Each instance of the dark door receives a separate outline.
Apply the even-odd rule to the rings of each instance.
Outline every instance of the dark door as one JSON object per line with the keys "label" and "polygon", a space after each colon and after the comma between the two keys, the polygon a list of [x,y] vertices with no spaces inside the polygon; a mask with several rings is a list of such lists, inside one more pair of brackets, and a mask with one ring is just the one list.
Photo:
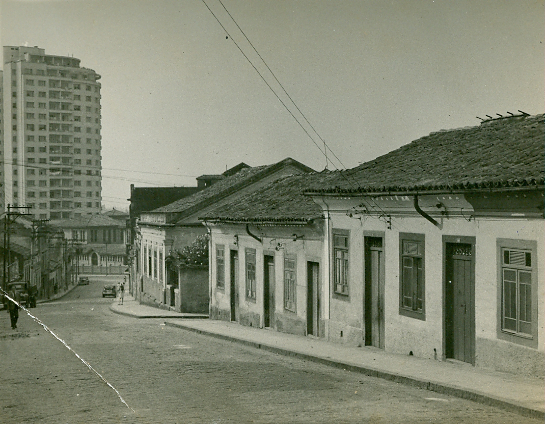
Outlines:
{"label": "dark door", "polygon": [[275,279],[274,256],[264,256],[264,326],[269,327],[274,326],[274,317],[275,303],[274,299],[275,285]]}
{"label": "dark door", "polygon": [[472,244],[456,243],[446,243],[446,252],[445,274],[446,278],[445,299],[445,357],[450,358],[474,364],[474,299],[473,295],[474,275]]}
{"label": "dark door", "polygon": [[383,239],[380,237],[365,237],[365,286],[364,309],[365,335],[365,345],[373,346],[384,349],[384,264]]}
{"label": "dark door", "polygon": [[320,306],[319,268],[319,264],[315,262],[307,262],[307,277],[308,281],[307,298],[307,334],[317,336],[319,336]]}
{"label": "dark door", "polygon": [[231,321],[238,321],[238,292],[237,288],[238,284],[238,251],[234,250],[230,250],[230,297]]}

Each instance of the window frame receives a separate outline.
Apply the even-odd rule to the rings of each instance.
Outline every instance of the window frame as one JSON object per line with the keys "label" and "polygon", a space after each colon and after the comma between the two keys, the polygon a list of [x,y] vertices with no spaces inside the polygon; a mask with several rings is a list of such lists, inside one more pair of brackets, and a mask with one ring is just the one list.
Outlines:
{"label": "window frame", "polygon": [[[297,261],[295,256],[287,255],[284,258],[283,282],[284,286],[284,297],[283,302],[284,310],[294,313],[298,312],[297,311]],[[290,265],[288,268],[288,263]]]}
{"label": "window frame", "polygon": [[[338,299],[349,299],[350,293],[349,283],[350,279],[350,231],[341,229],[332,229],[332,268],[333,272],[332,281],[333,286],[332,289],[333,296]],[[336,236],[346,237],[346,246],[338,246],[335,244]],[[344,252],[343,258],[340,258],[343,263],[343,267],[339,270],[339,266],[337,260],[337,252]],[[341,285],[341,290],[336,289]]]}
{"label": "window frame", "polygon": [[222,244],[216,244],[216,288],[221,290],[225,290],[225,246]]}
{"label": "window frame", "polygon": [[[400,233],[399,234],[399,313],[400,315],[425,321],[426,291],[425,292],[426,282],[426,278],[425,265],[426,261],[425,248],[425,235],[416,233]],[[417,305],[417,299],[414,294],[411,296],[412,300],[412,304],[411,307],[404,306],[404,258],[412,258],[414,262],[414,258],[420,258],[422,263],[420,274],[422,296],[421,301],[422,305],[420,310]],[[404,246],[404,242],[413,242],[422,247],[422,253],[417,252],[416,254],[405,254],[403,248]],[[416,284],[416,288],[414,280],[412,283],[412,291],[418,293],[418,287],[419,283],[418,276],[418,269],[417,267]]]}
{"label": "window frame", "polygon": [[[252,248],[245,248],[245,299],[251,301],[256,302],[256,280],[257,264],[257,260],[256,249]],[[253,273],[253,280],[251,279],[250,274]],[[254,257],[252,261],[250,261],[250,257]],[[253,265],[253,270],[249,268]]]}
{"label": "window frame", "polygon": [[[538,271],[537,241],[533,240],[510,239],[498,238],[496,242],[497,248],[497,337],[502,340],[536,349],[538,344]],[[504,317],[504,271],[506,268],[512,270],[529,272],[531,276],[530,284],[531,308],[530,314],[531,322],[531,329],[529,333],[505,329],[503,325]],[[504,250],[515,250],[530,253],[531,263],[530,267],[522,266],[518,266],[511,264],[504,264]],[[519,304],[520,282],[517,282],[517,301],[515,302],[517,309],[517,328],[519,323],[519,316],[520,308]]]}

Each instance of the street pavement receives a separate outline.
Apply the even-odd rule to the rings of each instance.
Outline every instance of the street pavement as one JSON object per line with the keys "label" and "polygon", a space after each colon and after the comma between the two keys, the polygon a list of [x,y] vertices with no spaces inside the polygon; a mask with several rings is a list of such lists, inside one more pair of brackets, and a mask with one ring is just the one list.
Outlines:
{"label": "street pavement", "polygon": [[439,393],[467,399],[531,417],[545,418],[545,382],[541,379],[477,368],[467,364],[445,361],[417,358],[413,356],[393,354],[371,347],[353,347],[325,341],[317,338],[297,336],[266,329],[258,329],[224,321],[201,319],[196,316],[167,311],[140,304],[127,294],[123,306],[116,301],[109,306],[112,312],[136,318],[165,318],[167,326],[179,328],[288,356],[297,357],[355,372],[417,387]]}

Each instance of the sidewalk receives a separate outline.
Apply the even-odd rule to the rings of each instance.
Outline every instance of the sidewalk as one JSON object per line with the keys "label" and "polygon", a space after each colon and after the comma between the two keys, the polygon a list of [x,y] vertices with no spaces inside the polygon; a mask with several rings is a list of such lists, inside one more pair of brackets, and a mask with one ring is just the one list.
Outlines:
{"label": "sidewalk", "polygon": [[370,347],[359,348],[346,346],[314,338],[281,333],[272,330],[247,327],[231,322],[203,319],[180,320],[179,318],[194,318],[194,314],[182,314],[142,305],[131,298],[125,300],[124,305],[112,304],[110,308],[113,312],[140,318],[177,318],[179,319],[166,321],[166,325],[183,329],[288,356],[296,357],[376,377],[474,401],[532,417],[545,418],[545,382],[540,379],[481,369],[465,364],[445,362],[389,353]]}
{"label": "sidewalk", "polygon": [[115,301],[110,307],[110,310],[118,314],[129,316],[136,318],[174,318],[197,319],[204,319],[208,318],[208,314],[179,313],[174,311],[166,310],[144,305],[142,305],[127,293],[122,306],[118,304],[119,300],[117,297]]}

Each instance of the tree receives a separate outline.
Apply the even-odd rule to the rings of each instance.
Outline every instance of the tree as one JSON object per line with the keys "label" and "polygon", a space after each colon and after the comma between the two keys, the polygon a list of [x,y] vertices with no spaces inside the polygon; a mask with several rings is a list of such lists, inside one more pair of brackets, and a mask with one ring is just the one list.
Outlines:
{"label": "tree", "polygon": [[174,269],[186,267],[199,267],[208,265],[209,254],[209,250],[208,246],[209,236],[206,234],[197,237],[190,246],[186,246],[180,251],[175,251],[171,253],[167,259],[167,265],[170,269],[174,268]]}

